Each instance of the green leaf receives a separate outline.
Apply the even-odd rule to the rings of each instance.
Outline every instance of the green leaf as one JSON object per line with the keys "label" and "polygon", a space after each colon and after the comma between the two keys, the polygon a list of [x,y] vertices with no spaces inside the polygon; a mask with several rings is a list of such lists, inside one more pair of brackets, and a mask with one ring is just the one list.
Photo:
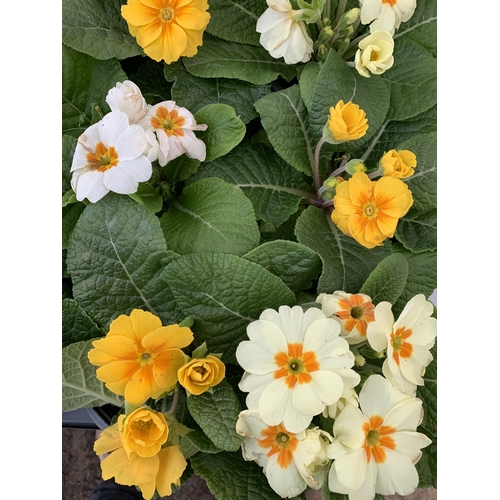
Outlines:
{"label": "green leaf", "polygon": [[114,58],[123,59],[143,54],[142,50],[137,44],[134,38],[130,35],[127,24],[121,14],[122,0],[64,0],[62,4],[62,39],[65,44],[80,52],[85,53],[97,59],[109,59]]}
{"label": "green leaf", "polygon": [[66,249],[68,246],[69,239],[79,218],[81,214],[85,208],[85,204],[80,202],[76,202],[63,207],[62,212],[62,249]]}
{"label": "green leaf", "polygon": [[424,211],[419,211],[411,208],[408,213],[399,220],[395,235],[396,239],[403,244],[403,246],[414,253],[436,250],[437,246],[437,213],[436,209],[432,209]]}
{"label": "green leaf", "polygon": [[236,116],[234,109],[230,106],[223,104],[209,104],[198,111],[195,115],[196,122],[199,124],[208,124],[207,130],[198,133],[198,137],[205,142],[207,152],[205,161],[210,162],[217,158],[226,154],[239,144],[245,135],[246,129],[245,125],[241,119]]}
{"label": "green leaf", "polygon": [[109,107],[105,101],[108,91],[118,83],[127,79],[126,75],[123,71],[118,60],[98,61],[84,54],[63,46],[62,61],[62,131],[77,138],[92,122],[92,112],[97,104],[103,113],[109,112]]}
{"label": "green leaf", "polygon": [[401,253],[406,257],[409,265],[409,270],[407,282],[404,290],[400,297],[394,305],[392,309],[396,319],[407,303],[417,294],[424,294],[427,298],[433,293],[437,286],[437,258],[435,252],[423,252],[418,254],[414,254],[407,250],[401,245],[396,243],[394,246],[394,252]]}
{"label": "green leaf", "polygon": [[239,188],[216,178],[207,178],[198,181],[185,188],[181,196],[176,200],[171,201],[171,207],[161,218],[161,225],[169,248],[180,254],[209,251],[242,255],[258,245],[260,236],[252,204]]}
{"label": "green leaf", "polygon": [[277,227],[270,223],[266,223],[265,221],[261,221],[260,227],[261,235],[261,244],[272,241],[279,240],[297,241],[295,230],[296,223],[300,215],[300,211],[298,211],[293,214],[283,223]]}
{"label": "green leaf", "polygon": [[260,115],[263,126],[271,143],[278,154],[288,163],[300,171],[312,176],[312,166],[314,162],[314,148],[308,124],[308,112],[300,96],[299,86],[295,85],[287,89],[279,92],[274,92],[265,96],[254,104]]}
{"label": "green leaf", "polygon": [[294,66],[288,65],[283,61],[272,58],[264,48],[250,45],[223,41],[205,34],[203,38],[203,44],[199,49],[197,55],[191,58],[183,58],[184,67],[193,75],[204,78],[234,78],[258,85],[271,83],[281,75],[288,81],[294,77],[296,70]]}
{"label": "green leaf", "polygon": [[196,173],[200,165],[200,161],[195,159],[191,159],[185,155],[182,155],[167,163],[163,168],[166,177],[168,182],[173,183],[186,180]]}
{"label": "green leaf", "polygon": [[300,95],[308,110],[310,110],[314,93],[317,78],[320,71],[321,67],[318,62],[310,61],[303,67],[300,73],[299,78],[299,83]]}
{"label": "green leaf", "polygon": [[388,83],[391,93],[390,109],[387,115],[387,119],[400,120],[407,119],[418,115],[434,106],[437,101],[437,68],[436,59],[425,49],[411,40],[405,38],[401,38],[395,41],[394,56],[395,64],[383,74],[380,78]]}
{"label": "green leaf", "polygon": [[180,445],[181,451],[186,459],[193,455],[199,451],[210,454],[218,453],[224,451],[217,447],[216,447],[204,433],[205,432],[201,431],[193,431],[186,435],[181,441]]}
{"label": "green leaf", "polygon": [[72,175],[70,171],[77,142],[77,139],[73,136],[64,134],[62,137],[62,194],[64,195],[71,189],[71,179]]}
{"label": "green leaf", "polygon": [[154,104],[171,99],[171,84],[167,82],[164,76],[164,69],[166,65],[162,62],[157,62],[150,59],[147,59],[136,71],[130,75],[129,79],[135,83],[141,90],[141,92],[149,104]]}
{"label": "green leaf", "polygon": [[414,175],[407,179],[404,179],[412,193],[414,201],[412,208],[419,210],[426,210],[438,207],[437,206],[437,137],[436,131],[431,133],[418,135],[400,144],[396,149],[399,150],[410,150],[417,156],[417,164]]}
{"label": "green leaf", "polygon": [[95,373],[97,368],[89,363],[87,354],[92,347],[91,340],[74,343],[62,349],[62,411],[69,411],[81,408],[97,407],[106,404],[112,404],[120,407],[123,403],[123,398],[113,393],[106,388],[103,383],[98,380]]}
{"label": "green leaf", "polygon": [[321,271],[321,261],[318,255],[307,247],[295,242],[280,240],[276,240],[262,245],[243,256],[247,259],[260,265],[278,277],[294,292],[307,289],[312,286],[312,280],[316,279]]}
{"label": "green leaf", "polygon": [[62,301],[62,345],[65,347],[73,343],[101,337],[104,335],[103,333],[78,302],[70,298],[67,298]]}
{"label": "green leaf", "polygon": [[257,85],[237,80],[231,80],[224,78],[197,78],[186,71],[177,77],[172,89],[172,99],[176,101],[177,105],[185,107],[194,113],[206,105],[219,103],[228,105],[234,108],[236,115],[240,117],[245,124],[258,116],[253,106],[254,102],[258,100],[271,91],[270,85]]}
{"label": "green leaf", "polygon": [[303,197],[313,196],[311,189],[304,181],[300,173],[286,163],[271,149],[261,144],[254,144],[247,140],[243,140],[238,146],[225,156],[203,166],[198,172],[195,179],[210,177],[218,177],[239,187],[252,202],[257,218],[265,220],[277,226],[281,224],[291,215],[298,210],[298,206]]}
{"label": "green leaf", "polygon": [[156,190],[154,189],[146,183],[139,183],[137,192],[128,196],[135,201],[143,205],[147,208],[154,213],[158,212],[162,209],[163,205],[163,198],[157,194]]}
{"label": "green leaf", "polygon": [[426,48],[435,58],[437,54],[437,4],[436,0],[418,0],[415,11],[409,20],[401,25],[395,34],[394,39],[396,40],[402,37],[413,40]]}
{"label": "green leaf", "polygon": [[211,18],[206,30],[209,34],[228,41],[260,46],[259,39],[260,35],[256,30],[257,20],[266,9],[266,4],[260,0],[210,0],[210,12]]}
{"label": "green leaf", "polygon": [[79,202],[76,198],[76,193],[71,189],[70,188],[63,196],[61,202],[62,200],[62,208],[68,207],[66,206]]}
{"label": "green leaf", "polygon": [[209,351],[223,353],[223,362],[235,362],[235,352],[240,341],[246,340],[246,326],[258,318],[264,309],[269,308],[277,309],[280,305],[293,305],[295,300],[293,294],[280,279],[262,267],[247,260],[234,255],[215,253],[198,253],[184,256],[169,264],[161,276],[171,288],[178,304],[185,316],[191,316],[195,320],[196,344],[207,343]]}
{"label": "green leaf", "polygon": [[270,487],[261,467],[254,462],[245,462],[240,452],[231,453],[223,452],[213,455],[209,455],[202,453],[198,453],[190,459],[191,464],[196,474],[205,479],[212,494],[219,500],[233,500],[237,499],[254,500],[280,500],[279,496]]}
{"label": "green leaf", "polygon": [[392,254],[381,261],[367,279],[361,288],[360,293],[368,294],[374,304],[384,301],[394,304],[404,290],[407,280],[409,267],[406,258],[401,254]]}
{"label": "green leaf", "polygon": [[309,118],[311,129],[311,134],[316,142],[321,138],[323,129],[328,120],[330,107],[334,107],[341,99],[346,103],[351,101],[365,111],[369,127],[365,136],[355,141],[346,142],[336,146],[332,146],[330,149],[346,152],[352,151],[371,140],[380,128],[384,121],[389,108],[390,94],[387,84],[380,78],[363,78],[354,68],[350,68],[335,50],[330,50],[326,60],[322,66],[318,75],[309,112]]}
{"label": "green leaf", "polygon": [[352,293],[357,293],[370,274],[374,270],[378,263],[391,253],[389,241],[382,246],[369,249],[362,246],[352,238],[345,235],[335,226],[330,217],[320,209],[310,206],[302,213],[297,222],[295,230],[299,243],[303,244],[319,254],[323,263],[323,271],[318,284],[318,292],[332,293],[336,290],[341,290]]}
{"label": "green leaf", "polygon": [[67,267],[73,282],[73,293],[75,298],[95,321],[104,327],[120,314],[128,314],[135,308],[145,309],[160,317],[164,325],[174,323],[185,318],[180,316],[170,289],[159,278],[162,269],[173,257],[167,253],[165,242],[158,218],[145,207],[124,196],[109,193],[97,203],[88,205],[80,217],[72,234],[68,247]]}
{"label": "green leaf", "polygon": [[422,456],[416,466],[419,477],[419,488],[428,488],[432,487],[437,488],[437,446],[434,442],[422,450]]}
{"label": "green leaf", "polygon": [[236,433],[236,424],[238,416],[241,411],[241,405],[234,391],[227,381],[223,381],[213,388],[211,392],[207,391],[197,396],[189,396],[187,400],[187,406],[193,418],[216,447],[222,450],[229,451],[234,451],[238,450],[243,439],[240,435]]}

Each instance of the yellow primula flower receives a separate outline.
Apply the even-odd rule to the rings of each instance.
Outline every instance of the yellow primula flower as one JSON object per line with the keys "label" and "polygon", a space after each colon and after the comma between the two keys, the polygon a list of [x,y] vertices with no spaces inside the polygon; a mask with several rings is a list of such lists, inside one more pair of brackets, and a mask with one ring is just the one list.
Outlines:
{"label": "yellow primula flower", "polygon": [[182,57],[191,57],[195,55],[202,44],[203,33],[210,19],[210,15],[207,11],[209,3],[205,0],[128,0],[127,5],[123,5],[121,9],[122,15],[127,22],[131,34],[147,55],[156,61],[164,60],[168,65]]}
{"label": "yellow primula flower", "polygon": [[118,484],[140,487],[144,500],[150,500],[154,495],[156,489],[161,496],[168,496],[172,494],[171,484],[180,485],[180,478],[187,465],[178,445],[161,448],[167,441],[169,434],[169,429],[163,414],[144,407],[135,410],[127,416],[121,414],[117,423],[104,430],[94,445],[94,451],[99,455],[111,452],[101,463],[102,476],[105,481],[113,477]]}
{"label": "yellow primula flower", "polygon": [[357,140],[365,135],[369,127],[365,112],[356,104],[349,102],[345,104],[343,100],[340,100],[335,107],[330,107],[330,115],[323,132],[323,138],[328,142],[334,144],[338,144],[343,142]]}
{"label": "yellow primula flower", "polygon": [[381,246],[386,238],[394,236],[398,220],[406,214],[413,203],[412,193],[403,181],[394,177],[383,177],[376,181],[371,181],[365,173],[356,173],[346,182],[341,183],[337,188],[334,200],[334,210],[331,215],[333,221],[343,233],[353,238],[368,249],[377,246]]}
{"label": "yellow primula flower", "polygon": [[414,169],[417,164],[416,155],[412,152],[408,150],[403,150],[397,151],[393,149],[384,154],[379,163],[379,170],[382,176],[391,176],[399,178],[408,178],[414,174]]}
{"label": "yellow primula flower", "polygon": [[209,355],[204,359],[193,359],[178,370],[178,378],[181,385],[192,394],[198,395],[219,384],[223,379],[225,375],[225,366],[223,362],[215,356]]}
{"label": "yellow primula flower", "polygon": [[157,398],[162,394],[173,389],[177,382],[177,370],[185,364],[186,357],[181,348],[188,346],[193,340],[193,334],[189,328],[176,325],[162,326],[160,319],[151,313],[136,309],[129,316],[121,315],[111,323],[109,332],[105,338],[93,342],[94,349],[89,351],[88,356],[90,363],[99,367],[96,372],[97,378],[104,383],[108,389],[117,394],[124,396],[126,401],[134,405],[141,405],[150,397]]}

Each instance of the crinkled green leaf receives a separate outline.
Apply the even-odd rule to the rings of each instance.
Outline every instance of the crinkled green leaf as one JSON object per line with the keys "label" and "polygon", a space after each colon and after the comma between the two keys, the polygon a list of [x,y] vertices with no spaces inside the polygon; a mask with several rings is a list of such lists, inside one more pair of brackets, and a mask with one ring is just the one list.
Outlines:
{"label": "crinkled green leaf", "polygon": [[310,288],[313,280],[317,278],[322,269],[321,260],[317,254],[306,246],[291,241],[277,240],[259,246],[245,255],[245,258],[260,265],[278,277],[294,292]]}
{"label": "crinkled green leaf", "polygon": [[217,158],[226,154],[239,144],[245,135],[246,129],[245,125],[241,119],[236,115],[234,109],[230,106],[223,104],[209,104],[198,111],[195,115],[196,122],[199,124],[204,124],[208,125],[207,130],[198,132],[198,137],[206,143],[206,162],[210,162]]}
{"label": "crinkled green leaf", "polygon": [[144,206],[137,203],[126,196],[110,193],[97,203],[88,205],[80,217],[71,236],[68,248],[67,266],[73,282],[73,293],[75,298],[95,321],[104,328],[120,314],[128,314],[135,308],[145,309],[160,317],[164,325],[174,323],[185,318],[180,316],[170,289],[158,278],[163,268],[174,257],[167,253],[165,241],[158,218]]}
{"label": "crinkled green leaf", "polygon": [[405,257],[401,254],[391,254],[379,263],[369,276],[361,288],[359,293],[367,294],[372,300],[374,304],[384,301],[394,304],[404,290],[408,276],[409,266]]}
{"label": "crinkled green leaf", "polygon": [[105,101],[108,91],[118,83],[126,80],[126,75],[121,68],[119,61],[115,59],[104,61],[99,61],[63,45],[62,60],[62,132],[77,137],[92,124],[92,112],[97,105],[103,114],[109,112],[109,107]]}
{"label": "crinkled green leaf", "polygon": [[66,249],[68,245],[69,239],[79,218],[81,214],[85,208],[85,204],[80,202],[69,204],[62,208],[62,249]]}
{"label": "crinkled green leaf", "polygon": [[151,59],[147,59],[135,72],[130,75],[129,79],[135,83],[140,88],[143,95],[149,104],[153,104],[171,99],[171,89],[172,85],[164,79],[164,69],[166,66],[163,61],[157,62]]}
{"label": "crinkled green leaf", "polygon": [[436,59],[425,49],[418,44],[409,39],[401,38],[395,41],[394,56],[395,64],[383,74],[380,78],[388,83],[391,93],[390,108],[386,118],[394,120],[404,120],[421,114],[435,105],[437,101],[437,68]]}
{"label": "crinkled green leaf", "polygon": [[80,52],[85,53],[96,59],[109,59],[114,58],[123,59],[143,54],[141,49],[129,32],[127,24],[120,11],[123,0],[63,0],[62,5],[62,39],[65,44]]}
{"label": "crinkled green leaf", "polygon": [[200,427],[216,448],[227,451],[235,451],[239,449],[243,438],[236,431],[236,424],[238,416],[241,411],[241,405],[234,391],[227,381],[223,381],[213,388],[211,392],[207,391],[197,396],[190,396],[187,400],[187,406],[192,416]]}
{"label": "crinkled green leaf", "polygon": [[182,155],[169,162],[163,168],[166,178],[169,183],[173,183],[186,180],[196,173],[200,165],[200,161],[195,159],[190,158],[185,155]]}
{"label": "crinkled green leaf", "polygon": [[254,85],[250,83],[238,80],[231,80],[224,78],[199,78],[194,76],[187,72],[185,72],[176,78],[172,88],[172,98],[180,106],[187,107],[193,114],[206,105],[219,103],[228,105],[234,108],[236,115],[240,117],[243,122],[247,123],[258,116],[258,115],[252,104],[271,91],[270,85]]}
{"label": "crinkled green leaf", "polygon": [[181,439],[180,447],[183,454],[186,459],[193,455],[199,451],[210,454],[217,453],[224,451],[214,445],[212,441],[205,435],[203,431],[199,430],[191,432]]}
{"label": "crinkled green leaf", "polygon": [[283,223],[289,216],[297,211],[300,202],[304,196],[312,196],[311,188],[304,181],[300,173],[286,163],[271,149],[261,144],[254,144],[247,140],[243,140],[240,145],[224,156],[210,163],[205,164],[198,172],[195,179],[210,177],[218,177],[241,188],[254,206],[256,217],[272,223],[277,226]]}
{"label": "crinkled green leaf", "polygon": [[74,343],[62,349],[62,411],[69,411],[81,408],[97,407],[106,404],[112,404],[118,406],[122,406],[123,402],[123,398],[113,393],[106,388],[103,383],[98,380],[95,373],[97,367],[90,364],[87,356],[88,352],[92,347],[91,340]]}
{"label": "crinkled green leaf", "polygon": [[139,183],[136,193],[129,195],[130,198],[139,203],[143,205],[147,208],[154,213],[158,212],[162,209],[163,205],[163,199],[158,193],[157,195],[157,190],[153,189],[149,184],[145,183]]}
{"label": "crinkled green leaf", "polygon": [[279,240],[297,241],[295,233],[295,226],[301,212],[297,211],[288,218],[287,220],[277,227],[273,224],[261,221],[260,225],[261,239],[261,244],[272,241]]}
{"label": "crinkled green leaf", "polygon": [[414,253],[426,251],[431,251],[437,249],[437,213],[436,209],[432,209],[424,211],[412,209],[399,220],[395,235],[396,239],[403,244],[403,246]]}
{"label": "crinkled green leaf", "polygon": [[321,67],[318,62],[310,61],[303,67],[299,75],[299,83],[300,95],[308,110],[310,109],[312,102],[315,87],[317,78],[320,71]]}
{"label": "crinkled green leaf", "polygon": [[63,134],[62,139],[62,193],[63,195],[68,192],[71,188],[71,179],[72,175],[70,171],[77,142],[76,138],[70,135]]}
{"label": "crinkled green leaf", "polygon": [[191,316],[195,321],[196,341],[198,345],[206,341],[210,352],[222,352],[223,362],[236,362],[235,355],[236,348],[241,341],[246,339],[246,328],[249,323],[257,319],[265,308],[277,309],[281,305],[294,305],[294,295],[280,279],[262,267],[243,258],[228,254],[214,253],[199,253],[186,255],[169,264],[161,276],[172,290],[178,305],[186,316]]}
{"label": "crinkled green leaf", "polygon": [[209,34],[225,40],[245,44],[260,46],[259,40],[260,34],[256,32],[256,25],[258,19],[267,7],[266,3],[261,0],[210,0],[210,11],[211,18],[206,30]]}
{"label": "crinkled green leaf", "polygon": [[265,96],[254,104],[260,115],[262,124],[272,145],[278,154],[288,163],[300,171],[311,176],[314,162],[314,144],[309,129],[307,109],[300,96],[299,86],[295,85],[287,89],[279,92],[274,92]]}
{"label": "crinkled green leaf", "polygon": [[65,347],[73,343],[101,337],[104,335],[103,333],[95,323],[88,315],[78,302],[70,298],[62,300],[62,345]]}
{"label": "crinkled green leaf", "polygon": [[252,83],[256,85],[271,83],[281,75],[288,81],[295,77],[296,70],[294,66],[288,65],[282,60],[274,59],[264,48],[250,45],[224,41],[213,37],[205,33],[203,39],[203,44],[199,49],[197,54],[191,58],[183,58],[184,67],[193,75],[204,78],[234,78]]}
{"label": "crinkled green leaf", "polygon": [[412,208],[423,211],[438,207],[437,206],[437,136],[436,131],[431,133],[418,135],[400,144],[396,149],[399,150],[409,150],[416,154],[417,164],[414,175],[407,179],[404,179],[412,193],[414,201]]}
{"label": "crinkled green leaf", "polygon": [[382,246],[369,249],[362,246],[353,239],[343,234],[335,225],[327,214],[318,208],[310,206],[302,213],[297,222],[295,230],[299,243],[303,244],[319,254],[323,263],[323,271],[318,284],[318,292],[332,293],[336,290],[341,290],[351,293],[357,293],[377,264],[391,253],[391,247],[388,241]]}
{"label": "crinkled green leaf", "polygon": [[259,245],[259,232],[252,204],[238,187],[227,183],[217,178],[207,178],[198,181],[186,187],[181,195],[177,200],[173,200],[169,209],[161,218],[161,225],[169,248],[180,254],[209,251],[242,255]]}

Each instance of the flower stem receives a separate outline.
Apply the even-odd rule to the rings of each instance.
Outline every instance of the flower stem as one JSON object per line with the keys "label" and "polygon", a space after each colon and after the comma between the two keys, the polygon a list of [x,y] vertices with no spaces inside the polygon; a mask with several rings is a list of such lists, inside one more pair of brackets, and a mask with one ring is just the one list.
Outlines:
{"label": "flower stem", "polygon": [[339,0],[335,22],[334,24],[332,25],[336,27],[342,15],[344,14],[347,2],[347,0]]}
{"label": "flower stem", "polygon": [[174,395],[171,406],[166,412],[163,406],[166,405],[166,400],[163,401],[162,406],[162,412],[166,414],[167,415],[172,415],[175,413],[179,398],[179,387],[177,386],[175,390]]}
{"label": "flower stem", "polygon": [[376,172],[373,172],[369,174],[368,173],[368,178],[371,179],[373,179],[380,176],[381,175],[379,171],[374,171]]}
{"label": "flower stem", "polygon": [[361,41],[369,35],[371,33],[365,33],[352,40],[346,50],[346,52],[350,49],[355,46]]}
{"label": "flower stem", "polygon": [[380,138],[388,124],[389,124],[390,120],[388,120],[383,123],[378,133],[375,137],[370,145],[363,155],[361,159],[362,162],[365,162]]}
{"label": "flower stem", "polygon": [[313,170],[315,186],[317,193],[320,189],[321,185],[321,181],[319,171],[319,160],[320,152],[322,145],[326,142],[324,138],[321,138],[317,144],[315,151],[314,160]]}

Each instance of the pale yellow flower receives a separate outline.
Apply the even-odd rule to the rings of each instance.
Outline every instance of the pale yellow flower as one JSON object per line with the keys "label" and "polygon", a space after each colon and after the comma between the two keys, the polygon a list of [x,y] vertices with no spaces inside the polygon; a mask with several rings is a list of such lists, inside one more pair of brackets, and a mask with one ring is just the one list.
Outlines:
{"label": "pale yellow flower", "polygon": [[370,77],[370,73],[380,75],[393,66],[394,62],[393,52],[394,48],[394,42],[390,33],[378,30],[374,32],[359,43],[359,48],[355,56],[355,67],[360,74],[365,77]]}
{"label": "pale yellow flower", "polygon": [[205,0],[128,0],[128,4],[122,6],[121,11],[122,15],[127,22],[131,34],[147,55],[156,61],[164,60],[168,65],[182,57],[191,57],[195,55],[202,44],[203,33],[210,19],[210,14],[206,13],[209,3]]}
{"label": "pale yellow flower", "polygon": [[417,164],[416,155],[412,152],[408,150],[398,150],[392,149],[383,155],[379,163],[379,171],[384,176],[391,176],[399,178],[406,178],[411,177],[414,173],[414,169]]}

